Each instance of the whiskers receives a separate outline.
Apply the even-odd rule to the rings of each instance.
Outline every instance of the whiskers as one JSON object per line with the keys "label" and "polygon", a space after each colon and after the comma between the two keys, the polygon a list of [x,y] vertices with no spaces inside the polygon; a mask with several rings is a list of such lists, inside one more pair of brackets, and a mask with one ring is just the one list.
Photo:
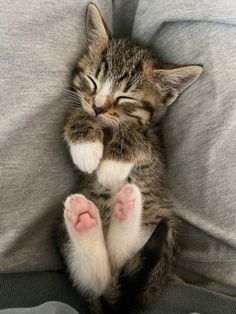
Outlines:
{"label": "whiskers", "polygon": [[81,106],[81,98],[79,94],[80,93],[77,93],[69,89],[66,89],[64,93],[64,97],[66,102],[67,103],[71,105],[77,106]]}
{"label": "whiskers", "polygon": [[100,122],[102,126],[107,127],[114,129],[119,123],[119,119],[115,117],[108,113],[103,114],[99,115],[98,114],[97,118],[99,122]]}
{"label": "whiskers", "polygon": [[136,145],[139,141],[137,134],[135,134],[135,133],[128,124],[123,121],[120,121],[119,127],[123,135],[127,137],[128,136],[132,138],[135,144],[136,142]]}

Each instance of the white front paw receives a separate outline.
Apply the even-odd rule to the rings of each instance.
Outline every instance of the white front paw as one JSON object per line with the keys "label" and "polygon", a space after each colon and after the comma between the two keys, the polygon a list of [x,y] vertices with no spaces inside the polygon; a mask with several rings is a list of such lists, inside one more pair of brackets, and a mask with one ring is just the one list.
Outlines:
{"label": "white front paw", "polygon": [[91,173],[98,168],[98,166],[103,155],[103,144],[100,142],[88,142],[86,143],[69,143],[70,147],[71,156],[74,163],[78,168],[84,172]]}
{"label": "white front paw", "polygon": [[107,187],[111,187],[115,186],[123,181],[128,177],[132,167],[133,167],[133,163],[129,162],[125,162],[109,160],[104,160],[106,161],[102,161],[97,171],[97,174],[98,180],[103,186]]}

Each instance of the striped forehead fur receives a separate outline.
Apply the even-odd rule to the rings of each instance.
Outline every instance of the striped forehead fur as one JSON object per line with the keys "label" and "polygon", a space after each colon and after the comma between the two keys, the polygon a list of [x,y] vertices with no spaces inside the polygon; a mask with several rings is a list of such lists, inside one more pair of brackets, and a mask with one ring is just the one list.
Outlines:
{"label": "striped forehead fur", "polygon": [[95,98],[100,95],[105,95],[117,98],[121,95],[130,96],[136,100],[136,103],[130,99],[126,109],[124,107],[124,99],[121,101],[123,106],[123,112],[129,112],[129,117],[136,119],[134,115],[130,115],[131,111],[138,111],[136,122],[139,124],[144,124],[152,118],[155,110],[155,106],[159,104],[159,101],[157,96],[158,88],[156,88],[151,80],[152,72],[148,69],[151,64],[151,57],[148,51],[137,46],[128,40],[118,39],[110,39],[106,44],[99,42],[94,42],[89,48],[87,53],[82,56],[77,66],[78,70],[74,72],[73,84],[78,90],[83,84],[79,82],[78,76],[81,76],[81,72],[89,74],[97,83],[97,87]]}
{"label": "striped forehead fur", "polygon": [[[106,108],[104,118],[112,124],[123,121],[145,126],[152,122],[156,123],[161,119],[166,112],[167,108],[178,96],[187,87],[200,75],[202,68],[198,66],[179,67],[166,70],[150,53],[147,49],[141,48],[129,40],[111,38],[108,40],[98,40],[93,42],[89,45],[86,53],[82,55],[76,67],[75,73],[72,84],[80,98],[83,91],[86,102],[84,109],[91,114],[95,98],[100,95],[109,97],[109,101],[104,101]],[[117,103],[118,95],[126,96],[127,107],[122,99],[122,106]],[[81,79],[81,73],[86,74],[89,82]],[[90,89],[87,93],[87,85],[90,85]],[[138,114],[131,114],[132,111]],[[81,102],[83,107],[83,100]]]}

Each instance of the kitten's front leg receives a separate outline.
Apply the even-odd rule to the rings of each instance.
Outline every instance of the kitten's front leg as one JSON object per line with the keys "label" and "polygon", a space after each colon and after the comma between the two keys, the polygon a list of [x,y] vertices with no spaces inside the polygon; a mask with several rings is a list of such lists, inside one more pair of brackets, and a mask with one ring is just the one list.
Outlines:
{"label": "kitten's front leg", "polygon": [[64,216],[66,228],[69,235],[69,242],[66,246],[66,257],[71,276],[75,284],[81,289],[86,291],[95,296],[100,296],[105,289],[110,279],[110,267],[104,239],[100,216],[97,208],[93,203],[80,194],[76,194],[68,197],[65,203],[65,209]]}
{"label": "kitten's front leg", "polygon": [[97,172],[98,181],[104,186],[109,188],[117,185],[121,185],[122,182],[127,179],[134,165],[148,154],[149,150],[148,144],[144,140],[142,134],[136,131],[129,128],[122,127],[122,128],[116,130],[113,136],[111,141],[105,146],[103,157],[98,169]]}
{"label": "kitten's front leg", "polygon": [[74,163],[78,168],[84,172],[91,173],[98,168],[98,166],[103,155],[103,133],[100,127],[96,121],[88,114],[80,108],[73,108],[69,115],[65,128],[65,138],[69,146],[71,155]]}

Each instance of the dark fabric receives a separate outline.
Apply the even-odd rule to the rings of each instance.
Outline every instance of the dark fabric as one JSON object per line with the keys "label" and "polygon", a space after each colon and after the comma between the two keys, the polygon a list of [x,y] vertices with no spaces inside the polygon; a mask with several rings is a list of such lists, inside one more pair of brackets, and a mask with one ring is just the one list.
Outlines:
{"label": "dark fabric", "polygon": [[211,290],[195,286],[182,283],[171,283],[165,291],[160,297],[155,305],[148,311],[143,312],[143,314],[191,314],[231,314],[236,313],[236,299],[232,297],[227,297],[221,294],[214,292]]}
{"label": "dark fabric", "polygon": [[74,309],[68,305],[64,303],[53,301],[49,301],[51,302],[47,302],[35,307],[25,308],[12,308],[0,310],[0,314],[50,314],[78,314],[78,312]]}
{"label": "dark fabric", "polygon": [[73,307],[81,313],[84,313],[84,308],[87,306],[84,300],[72,286],[71,282],[68,280],[67,275],[61,272],[32,272],[28,273],[22,273],[0,274],[0,309],[8,308],[12,308],[33,307],[49,301],[57,301],[65,303]]}
{"label": "dark fabric", "polygon": [[[67,304],[71,306],[81,314],[86,313],[86,304],[82,297],[74,289],[64,273],[54,272],[33,272],[29,273],[0,274],[0,309],[9,308],[33,307],[49,301],[59,301]],[[206,289],[181,283],[176,283],[172,282],[161,295],[153,306],[149,309],[143,312],[143,314],[185,314],[189,313],[212,314],[231,314],[236,313],[236,299],[219,294]]]}

